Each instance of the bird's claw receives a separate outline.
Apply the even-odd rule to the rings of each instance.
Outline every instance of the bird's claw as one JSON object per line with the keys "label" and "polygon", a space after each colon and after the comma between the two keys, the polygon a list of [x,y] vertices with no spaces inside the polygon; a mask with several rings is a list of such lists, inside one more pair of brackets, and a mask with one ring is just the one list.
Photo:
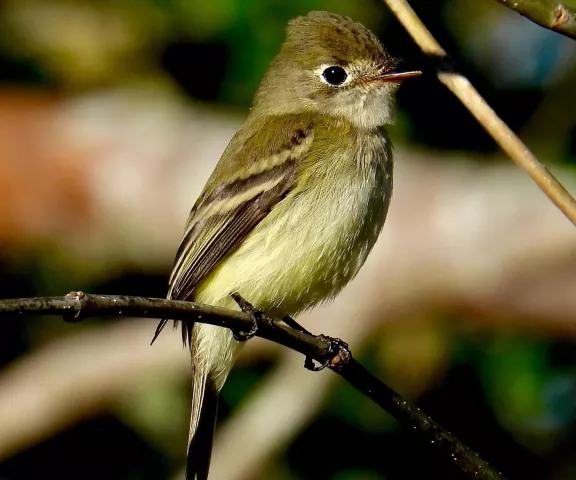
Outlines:
{"label": "bird's claw", "polygon": [[[339,339],[320,334],[316,338],[330,343],[331,344],[322,364],[316,365],[312,356],[307,356],[304,364],[305,368],[311,371],[320,371],[328,367],[335,370],[343,369],[351,360],[352,356],[347,343]],[[233,336],[237,341],[244,342],[254,337],[259,329],[259,325],[264,322],[273,325],[273,320],[268,317],[262,312],[257,310],[239,294],[235,292],[230,295],[238,305],[243,312],[251,316],[253,320],[252,328],[247,332],[233,330]],[[302,333],[312,335],[290,317],[284,317],[283,322],[290,327]]]}
{"label": "bird's claw", "polygon": [[319,339],[330,342],[330,346],[329,353],[323,363],[317,366],[314,362],[313,358],[309,356],[306,357],[304,366],[309,370],[315,372],[320,371],[328,367],[335,370],[339,370],[346,366],[350,362],[352,355],[346,342],[336,338],[326,336],[321,334],[316,337]]}
{"label": "bird's claw", "polygon": [[231,296],[235,301],[243,312],[251,316],[253,321],[251,328],[248,332],[233,330],[232,331],[234,339],[240,342],[244,342],[254,337],[259,329],[259,325],[264,321],[269,319],[261,312],[257,310],[247,301],[237,293],[232,293]]}
{"label": "bird's claw", "polygon": [[258,322],[259,321],[254,318],[253,320],[253,324],[250,330],[247,332],[242,331],[232,330],[233,338],[238,341],[240,342],[244,342],[248,340],[249,340],[255,336],[258,330]]}

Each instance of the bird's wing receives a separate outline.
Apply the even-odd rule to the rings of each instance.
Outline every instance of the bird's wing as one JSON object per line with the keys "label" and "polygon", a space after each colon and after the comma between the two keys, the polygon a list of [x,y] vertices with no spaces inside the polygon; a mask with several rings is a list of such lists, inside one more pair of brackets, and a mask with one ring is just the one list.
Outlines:
{"label": "bird's wing", "polygon": [[[313,139],[313,131],[309,124],[297,118],[287,122],[274,122],[275,128],[271,129],[264,125],[251,137],[243,139],[240,131],[231,142],[190,215],[185,234],[178,249],[170,280],[168,298],[184,300],[190,299],[196,287],[226,255],[238,248],[245,238],[296,185],[296,174],[300,160],[305,157]],[[182,322],[183,342],[190,343],[193,322]],[[153,342],[166,324],[166,318],[159,323]],[[233,172],[232,178],[226,178],[226,172]],[[256,138],[261,134],[268,138]]]}

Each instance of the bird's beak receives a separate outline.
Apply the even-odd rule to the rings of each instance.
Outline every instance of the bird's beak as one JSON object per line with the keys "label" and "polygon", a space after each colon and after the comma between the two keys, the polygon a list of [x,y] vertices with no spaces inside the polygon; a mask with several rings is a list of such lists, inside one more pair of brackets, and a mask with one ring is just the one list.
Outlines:
{"label": "bird's beak", "polygon": [[400,82],[406,79],[413,78],[421,75],[423,73],[420,71],[410,71],[406,72],[395,72],[382,75],[374,78],[374,81],[381,82]]}

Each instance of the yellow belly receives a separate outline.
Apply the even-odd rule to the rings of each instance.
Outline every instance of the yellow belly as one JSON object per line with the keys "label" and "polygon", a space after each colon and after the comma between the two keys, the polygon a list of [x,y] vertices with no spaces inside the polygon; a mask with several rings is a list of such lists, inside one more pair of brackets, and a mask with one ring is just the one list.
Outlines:
{"label": "yellow belly", "polygon": [[[198,285],[194,295],[194,301],[231,308],[238,308],[229,295],[235,291],[257,308],[274,317],[293,316],[317,304],[332,298],[354,277],[366,259],[379,234],[385,219],[391,186],[389,173],[383,164],[377,163],[373,170],[344,178],[340,184],[331,186],[330,191],[307,190],[288,197],[274,208],[265,220],[251,233],[240,247],[222,262]],[[196,324],[195,362],[208,362],[215,378],[224,381],[231,367],[239,345],[233,338],[229,330],[202,324]]]}

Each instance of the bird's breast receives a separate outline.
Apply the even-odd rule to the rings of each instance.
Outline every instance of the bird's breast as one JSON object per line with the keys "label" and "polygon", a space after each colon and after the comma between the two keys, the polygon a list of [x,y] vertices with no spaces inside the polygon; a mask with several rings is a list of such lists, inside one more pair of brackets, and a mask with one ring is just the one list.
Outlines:
{"label": "bird's breast", "polygon": [[386,217],[392,186],[390,148],[385,137],[375,135],[359,142],[360,147],[336,157],[325,159],[326,165],[315,165],[325,178],[311,179],[284,199],[247,238],[240,247],[209,276],[198,289],[198,301],[232,307],[228,296],[231,291],[236,291],[258,308],[274,316],[294,315],[334,296],[353,278],[364,263],[378,237]]}

